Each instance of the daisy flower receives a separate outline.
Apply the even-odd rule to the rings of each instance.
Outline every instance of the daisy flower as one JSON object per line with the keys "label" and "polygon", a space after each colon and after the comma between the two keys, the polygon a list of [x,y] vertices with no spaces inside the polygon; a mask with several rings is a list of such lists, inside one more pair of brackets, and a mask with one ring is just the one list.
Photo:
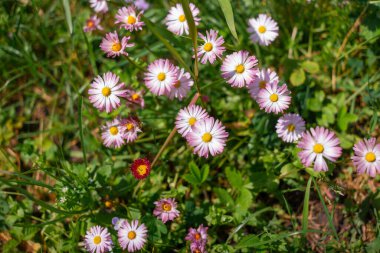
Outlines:
{"label": "daisy flower", "polygon": [[[166,25],[168,29],[168,30],[177,35],[182,35],[185,33],[187,36],[189,33],[189,27],[181,4],[176,4],[176,6],[171,7],[169,13],[166,18]],[[190,3],[189,6],[196,26],[198,26],[200,19],[200,18],[196,16],[199,14],[199,9],[192,3]]]}
{"label": "daisy flower", "polygon": [[112,223],[114,226],[114,228],[116,231],[120,229],[123,223],[127,221],[126,220],[121,218],[115,217],[112,218]]}
{"label": "daisy flower", "polygon": [[139,224],[138,220],[134,220],[130,223],[127,221],[124,222],[121,227],[118,231],[118,240],[120,245],[123,250],[128,249],[128,252],[134,252],[142,249],[147,240],[147,235],[148,231],[145,225],[141,223],[140,227]]}
{"label": "daisy flower", "polygon": [[285,142],[296,142],[300,137],[301,139],[302,134],[305,130],[305,122],[302,118],[302,117],[297,114],[284,114],[283,116],[279,118],[277,123],[276,126],[276,131],[279,137]]}
{"label": "daisy flower", "polygon": [[142,26],[144,26],[144,22],[141,21],[141,15],[144,13],[139,11],[138,15],[134,6],[130,6],[128,7],[123,7],[119,9],[116,15],[116,19],[115,24],[121,23],[120,24],[120,28],[124,28],[129,31],[131,32],[135,30],[135,31],[142,30]]}
{"label": "daisy flower", "polygon": [[198,49],[198,53],[197,55],[200,60],[201,64],[206,64],[208,60],[212,65],[218,56],[219,60],[220,59],[226,48],[222,46],[224,42],[224,40],[222,36],[218,37],[218,31],[212,30],[209,31],[206,31],[206,36],[205,36],[200,33],[199,32],[199,37],[204,41],[203,45],[199,46]]}
{"label": "daisy flower", "polygon": [[340,157],[342,153],[342,148],[338,145],[340,145],[340,141],[333,132],[326,129],[322,127],[316,127],[315,129],[311,127],[310,131],[311,132],[307,131],[302,134],[302,137],[297,146],[303,150],[297,153],[305,167],[309,167],[314,161],[314,171],[327,171],[328,167],[324,158],[334,162]]}
{"label": "daisy flower", "polygon": [[164,223],[168,222],[166,221],[171,221],[178,217],[180,213],[177,209],[177,204],[174,198],[167,198],[154,202],[156,206],[153,212],[154,215]]}
{"label": "daisy flower", "polygon": [[265,89],[261,89],[257,97],[257,101],[261,109],[268,113],[272,112],[276,114],[281,113],[289,107],[291,100],[290,92],[288,89],[286,84],[284,84],[280,86],[278,86],[278,81],[274,81],[273,83],[269,83],[267,84]]}
{"label": "daisy flower", "polygon": [[126,90],[124,90],[125,84],[123,83],[119,83],[119,77],[111,72],[106,72],[108,73],[103,74],[103,77],[97,76],[91,84],[91,87],[88,92],[90,101],[95,107],[101,111],[106,110],[107,113],[109,113],[114,109],[118,108],[120,105],[120,97],[126,97]]}
{"label": "daisy flower", "polygon": [[257,42],[261,45],[267,46],[273,42],[275,40],[279,33],[279,29],[277,23],[270,17],[264,14],[259,14],[258,18],[256,19],[253,18],[249,19],[248,24],[249,26],[248,31],[250,34],[250,38],[253,42]]}
{"label": "daisy flower", "polygon": [[135,43],[128,44],[129,39],[130,41],[130,36],[126,37],[124,36],[120,42],[118,35],[116,31],[115,30],[113,34],[112,32],[106,34],[106,35],[102,40],[101,44],[100,45],[101,50],[107,53],[107,57],[111,57],[113,58],[117,56],[124,55],[128,56],[128,53],[124,51],[126,48],[133,47]]}
{"label": "daisy flower", "polygon": [[174,97],[179,99],[180,101],[187,96],[187,95],[194,83],[189,73],[187,72],[182,68],[177,67],[177,71],[178,75],[177,80],[173,85],[169,93],[168,94],[169,99],[173,99]]}
{"label": "daisy flower", "polygon": [[362,140],[353,146],[354,152],[354,156],[350,159],[352,159],[354,164],[357,169],[359,174],[367,173],[372,177],[376,177],[376,173],[380,173],[380,144],[376,144],[376,138],[366,139]]}
{"label": "daisy flower", "polygon": [[136,91],[132,89],[127,89],[126,94],[127,106],[134,108],[134,107],[138,106],[144,109],[145,103],[143,96],[143,91]]}
{"label": "daisy flower", "polygon": [[186,235],[185,240],[189,241],[192,243],[199,245],[206,245],[207,241],[207,233],[208,227],[203,227],[203,224],[201,224],[197,229],[193,228],[189,228],[189,230],[187,236]]}
{"label": "daisy flower", "polygon": [[128,118],[120,120],[120,125],[122,126],[123,136],[123,137],[127,144],[128,143],[133,142],[137,139],[138,135],[137,137],[138,132],[142,132],[139,126],[139,122],[133,117],[128,117]]}
{"label": "daisy flower", "polygon": [[108,5],[106,0],[89,0],[91,8],[93,8],[95,12],[102,12],[104,13],[108,11]]}
{"label": "daisy flower", "polygon": [[225,128],[220,121],[210,117],[211,118],[206,118],[196,122],[192,131],[188,133],[186,137],[189,144],[191,146],[194,148],[194,153],[195,153],[202,157],[208,158],[210,152],[212,156],[218,155],[223,152],[226,141],[228,137],[228,134],[225,130]]}
{"label": "daisy flower", "polygon": [[205,249],[206,244],[205,243],[201,244],[197,243],[191,243],[190,246],[191,253],[207,253],[207,251]]}
{"label": "daisy flower", "polygon": [[145,74],[145,78],[144,79],[145,83],[148,88],[153,94],[158,95],[169,94],[173,86],[178,80],[178,71],[176,67],[167,59],[160,59],[156,60],[148,66],[148,70]]}
{"label": "daisy flower", "polygon": [[258,61],[255,56],[250,56],[248,51],[240,51],[239,52],[235,52],[227,56],[223,62],[222,67],[221,65],[222,76],[232,87],[236,87],[241,88],[252,82],[254,78],[258,71],[255,67],[258,63]]}
{"label": "daisy flower", "polygon": [[103,30],[103,28],[100,24],[100,18],[99,18],[95,15],[86,20],[86,24],[83,28],[83,31],[86,32],[90,32],[96,30]]}
{"label": "daisy flower", "polygon": [[131,170],[134,177],[139,180],[146,178],[150,173],[151,169],[151,164],[149,160],[145,158],[138,158],[140,159],[136,159],[131,166]]}
{"label": "daisy flower", "polygon": [[274,81],[278,81],[279,79],[276,73],[268,68],[269,69],[265,69],[259,70],[259,71],[255,77],[254,77],[252,82],[248,84],[248,90],[250,94],[253,99],[257,99],[258,94],[260,90],[266,88],[267,83],[273,83]]}
{"label": "daisy flower", "polygon": [[180,110],[176,118],[175,126],[176,126],[178,132],[184,137],[190,132],[191,132],[196,122],[205,118],[209,117],[205,109],[197,105],[191,105],[189,106],[184,108]]}
{"label": "daisy flower", "polygon": [[87,232],[84,241],[86,250],[89,252],[94,253],[94,252],[99,253],[103,253],[108,252],[112,250],[112,241],[111,236],[107,229],[100,226],[93,226]]}
{"label": "daisy flower", "polygon": [[102,133],[101,135],[103,140],[103,144],[107,147],[118,148],[125,144],[124,130],[124,126],[120,125],[120,121],[117,119],[112,120],[114,121],[108,122],[107,122],[105,126],[102,127]]}

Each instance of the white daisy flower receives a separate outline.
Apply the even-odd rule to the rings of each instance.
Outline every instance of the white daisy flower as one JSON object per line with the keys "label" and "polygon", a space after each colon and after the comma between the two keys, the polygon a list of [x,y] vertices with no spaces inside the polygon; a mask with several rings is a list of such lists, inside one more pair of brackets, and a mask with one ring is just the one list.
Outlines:
{"label": "white daisy flower", "polygon": [[148,230],[144,224],[139,225],[139,224],[138,220],[132,220],[131,224],[127,221],[123,222],[121,226],[118,231],[118,240],[120,245],[123,250],[128,249],[128,252],[133,252],[139,250],[141,250],[146,242]]}
{"label": "white daisy flower", "polygon": [[111,251],[113,243],[112,242],[111,236],[107,229],[100,226],[93,226],[95,227],[91,227],[89,231],[87,231],[84,242],[85,242],[85,248],[86,248],[88,252],[95,253],[93,252],[99,253],[103,253]]}
{"label": "white daisy flower", "polygon": [[105,126],[102,127],[102,134],[103,144],[107,147],[119,148],[120,147],[125,144],[125,136],[124,132],[125,128],[120,123],[119,119],[114,119],[113,121],[109,122],[107,122]]}
{"label": "white daisy flower", "polygon": [[218,37],[218,31],[213,30],[207,31],[206,31],[206,36],[205,36],[200,33],[199,32],[199,37],[204,41],[203,45],[199,46],[198,49],[198,54],[197,54],[199,59],[202,64],[206,64],[208,60],[212,65],[218,56],[220,60],[225,50],[225,47],[223,46],[224,40],[222,36]]}
{"label": "white daisy flower", "polygon": [[202,119],[210,117],[209,116],[205,109],[197,105],[191,105],[189,106],[184,108],[179,111],[175,124],[178,132],[184,137],[190,132],[191,132],[196,122]]}
{"label": "white daisy flower", "polygon": [[108,11],[108,5],[106,0],[89,0],[91,8],[93,8],[95,12],[102,12],[104,13]]}
{"label": "white daisy flower", "polygon": [[266,88],[266,85],[275,81],[278,81],[279,79],[278,75],[273,71],[268,68],[269,69],[264,69],[260,70],[251,83],[248,84],[248,90],[250,94],[253,99],[257,99],[260,90]]}
{"label": "white daisy flower", "polygon": [[167,59],[159,59],[156,60],[148,66],[148,70],[145,74],[144,80],[146,85],[151,92],[156,95],[165,95],[169,94],[173,86],[178,79],[178,71],[176,67]]}
{"label": "white daisy flower", "polygon": [[261,45],[267,46],[273,42],[279,34],[279,30],[277,22],[276,22],[270,17],[264,14],[259,14],[258,18],[257,19],[253,18],[249,19],[248,23],[249,25],[248,31],[251,35],[250,34],[250,38],[253,42],[257,42]]}
{"label": "white daisy flower", "polygon": [[285,142],[295,142],[302,137],[302,134],[305,130],[305,122],[300,115],[296,114],[284,114],[283,116],[279,118],[277,123],[276,126],[276,131],[279,137]]}
{"label": "white daisy flower", "polygon": [[[172,32],[177,35],[182,35],[185,33],[187,36],[189,33],[189,27],[181,4],[176,4],[176,6],[171,7],[169,13],[166,18],[166,23],[168,30]],[[192,3],[190,3],[189,6],[196,26],[198,26],[200,19],[200,18],[196,16],[199,14],[199,9]]]}
{"label": "white daisy flower", "polygon": [[177,67],[178,75],[178,80],[174,83],[172,88],[169,93],[168,96],[170,99],[177,98],[181,101],[184,97],[185,98],[190,90],[194,83],[192,79],[191,80],[191,75],[182,68]]}

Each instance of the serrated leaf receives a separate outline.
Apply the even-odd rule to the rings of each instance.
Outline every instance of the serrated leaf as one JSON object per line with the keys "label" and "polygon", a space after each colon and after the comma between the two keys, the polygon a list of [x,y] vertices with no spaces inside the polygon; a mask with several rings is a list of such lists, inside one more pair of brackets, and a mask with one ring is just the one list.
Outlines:
{"label": "serrated leaf", "polygon": [[306,61],[302,63],[301,66],[306,72],[313,74],[318,73],[320,70],[318,63],[310,61]]}
{"label": "serrated leaf", "polygon": [[297,69],[293,71],[290,77],[290,81],[293,86],[298,86],[302,85],[305,81],[306,77],[305,78],[305,73],[303,69]]}
{"label": "serrated leaf", "polygon": [[243,180],[241,174],[234,170],[228,167],[226,170],[226,174],[228,181],[233,188],[237,189],[241,189],[244,185]]}
{"label": "serrated leaf", "polygon": [[220,188],[214,188],[214,191],[218,197],[220,202],[223,204],[225,204],[227,206],[232,206],[234,205],[234,201],[230,194],[224,189]]}
{"label": "serrated leaf", "polygon": [[243,188],[240,192],[239,196],[236,201],[236,206],[240,206],[241,209],[246,210],[251,206],[253,197],[252,196],[251,192],[247,189],[245,189]]}
{"label": "serrated leaf", "polygon": [[236,31],[234,19],[232,5],[231,7],[231,2],[228,0],[218,0],[226,20],[228,26],[232,34],[237,41],[238,39],[238,37]]}

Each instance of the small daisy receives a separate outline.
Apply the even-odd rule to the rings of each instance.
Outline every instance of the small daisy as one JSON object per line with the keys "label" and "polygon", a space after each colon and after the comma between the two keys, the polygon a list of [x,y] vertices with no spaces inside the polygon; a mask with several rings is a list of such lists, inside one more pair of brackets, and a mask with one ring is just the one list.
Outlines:
{"label": "small daisy", "polygon": [[151,164],[149,160],[145,158],[138,158],[140,159],[136,159],[131,166],[131,170],[134,177],[139,180],[146,178],[150,173],[151,169]]}
{"label": "small daisy", "polygon": [[291,98],[290,93],[291,93],[288,89],[286,84],[284,84],[280,86],[278,86],[278,81],[274,81],[273,83],[268,83],[265,89],[261,89],[259,93],[258,92],[257,103],[259,104],[260,108],[265,110],[265,112],[270,113],[272,112],[276,114],[281,113],[288,108],[291,102]]}
{"label": "small daisy", "polygon": [[107,52],[107,57],[111,57],[113,58],[117,56],[124,55],[128,56],[128,53],[124,51],[126,48],[133,47],[135,43],[128,44],[129,39],[130,41],[130,36],[126,37],[124,36],[120,42],[117,32],[116,31],[113,33],[111,32],[106,34],[106,35],[102,40],[100,47],[106,54]]}
{"label": "small daisy", "polygon": [[314,161],[314,171],[327,171],[328,167],[324,158],[334,162],[340,157],[342,153],[342,148],[338,145],[340,145],[340,141],[336,136],[334,132],[328,130],[322,127],[316,127],[315,129],[311,127],[310,131],[311,132],[307,131],[302,134],[302,137],[297,146],[303,150],[297,153],[305,167],[309,167]]}
{"label": "small daisy", "polygon": [[93,8],[95,12],[102,12],[104,13],[108,11],[108,5],[106,0],[89,0],[91,8]]}
{"label": "small daisy", "polygon": [[128,118],[120,120],[120,125],[122,126],[123,136],[123,137],[127,144],[128,143],[133,142],[137,139],[138,135],[136,135],[140,132],[142,132],[139,125],[139,121],[134,117],[128,117]]}
{"label": "small daisy", "polygon": [[197,243],[191,243],[190,246],[191,253],[207,253],[207,251],[205,249],[206,244],[205,243],[201,244]]}
{"label": "small daisy", "polygon": [[126,90],[124,90],[125,84],[123,83],[119,83],[119,77],[111,72],[106,72],[108,73],[103,74],[103,79],[99,74],[90,85],[91,87],[88,92],[90,101],[95,107],[101,111],[106,110],[107,113],[109,113],[114,109],[118,108],[120,105],[120,97],[126,97]]}
{"label": "small daisy", "polygon": [[201,224],[197,229],[191,228],[189,228],[187,236],[185,237],[185,241],[186,240],[199,245],[206,245],[207,241],[207,233],[208,227],[203,227],[203,224]]}
{"label": "small daisy", "polygon": [[153,212],[154,215],[164,223],[168,222],[166,221],[171,221],[178,217],[180,213],[177,209],[177,204],[174,198],[169,198],[165,199],[162,199],[153,203],[156,205],[156,206]]}
{"label": "small daisy", "polygon": [[223,54],[226,48],[222,46],[224,42],[224,40],[222,36],[218,37],[218,31],[212,30],[209,31],[206,31],[206,36],[205,36],[200,33],[199,32],[199,36],[204,42],[204,44],[198,47],[198,56],[201,60],[199,61],[203,64],[206,64],[208,60],[212,65],[218,56],[219,60]]}
{"label": "small daisy", "polygon": [[297,114],[284,114],[283,116],[279,118],[277,123],[276,126],[276,131],[279,137],[285,142],[296,142],[300,137],[301,139],[302,134],[305,130],[305,122],[302,118],[302,117]]}
{"label": "small daisy", "polygon": [[250,94],[253,99],[257,99],[258,94],[260,90],[266,88],[267,83],[273,83],[274,81],[278,81],[279,79],[276,73],[268,68],[269,69],[264,69],[260,70],[251,83],[248,84],[248,89]]}
{"label": "small daisy", "polygon": [[108,122],[107,122],[105,126],[102,127],[102,134],[103,144],[107,147],[118,148],[125,144],[124,137],[124,128],[121,124],[120,126],[120,121],[117,119],[112,120],[114,121]]}
{"label": "small daisy", "polygon": [[220,121],[211,117],[196,122],[192,131],[188,133],[186,137],[189,144],[191,146],[194,148],[194,154],[197,154],[202,157],[208,158],[210,152],[212,156],[218,155],[223,152],[226,141],[228,137],[228,134],[225,130],[225,128]]}
{"label": "small daisy", "polygon": [[145,104],[145,102],[143,96],[143,91],[136,91],[132,89],[127,89],[126,94],[127,106],[128,106],[133,108],[138,107],[144,108]]}
{"label": "small daisy", "polygon": [[250,38],[253,42],[257,42],[261,45],[267,46],[273,42],[279,34],[279,30],[277,22],[276,22],[270,17],[264,14],[259,14],[258,18],[257,19],[251,18],[248,22],[249,26],[248,31],[250,34]]}
{"label": "small daisy", "polygon": [[376,173],[380,174],[380,144],[376,144],[376,138],[371,138],[369,139],[365,139],[361,141],[354,145],[354,156],[350,159],[352,159],[354,164],[357,169],[359,174],[367,173],[372,177],[376,177]]}
{"label": "small daisy", "polygon": [[112,223],[114,226],[114,228],[116,231],[120,229],[124,222],[126,222],[126,220],[121,218],[115,217],[112,218]]}
{"label": "small daisy", "polygon": [[235,52],[227,56],[223,62],[221,69],[222,73],[222,77],[233,87],[241,88],[252,82],[254,78],[258,71],[255,66],[259,63],[255,56],[250,56],[248,51],[239,51],[239,52]]}
{"label": "small daisy", "polygon": [[86,20],[86,24],[83,28],[83,31],[86,32],[90,32],[96,30],[103,30],[103,28],[100,24],[100,19],[95,15]]}
{"label": "small daisy", "polygon": [[167,59],[159,59],[156,60],[148,66],[148,70],[145,74],[145,83],[148,88],[152,93],[156,95],[160,95],[169,94],[173,86],[178,80],[178,71],[176,67]]}
{"label": "small daisy", "polygon": [[147,241],[147,235],[148,231],[146,226],[142,223],[139,227],[139,223],[138,220],[134,220],[130,223],[127,221],[124,222],[121,227],[118,231],[118,240],[120,245],[123,250],[128,249],[128,252],[134,252],[142,249],[144,245]]}
{"label": "small daisy", "polygon": [[[182,35],[185,33],[187,36],[189,33],[189,27],[181,4],[176,4],[176,6],[171,7],[169,13],[166,18],[166,25],[168,29],[168,30],[177,35]],[[200,25],[199,24],[200,18],[196,16],[199,14],[199,9],[192,3],[190,3],[189,6],[196,26]]]}
{"label": "small daisy", "polygon": [[141,16],[144,12],[139,12],[138,15],[134,6],[130,6],[128,7],[122,7],[122,8],[118,10],[115,23],[116,24],[120,23],[120,28],[124,28],[129,31],[131,32],[135,30],[135,31],[142,30],[142,26],[144,26],[144,22],[141,21]]}
{"label": "small daisy", "polygon": [[191,132],[196,122],[205,118],[209,117],[205,109],[197,105],[191,105],[189,106],[184,108],[180,110],[176,118],[176,120],[175,124],[178,132],[184,137],[190,132]]}
{"label": "small daisy", "polygon": [[93,226],[87,232],[84,240],[85,244],[85,247],[88,252],[95,253],[93,252],[99,253],[103,253],[111,251],[113,243],[112,242],[111,236],[107,229],[100,226]]}
{"label": "small daisy", "polygon": [[168,95],[169,99],[177,98],[181,101],[184,97],[185,98],[190,90],[194,83],[192,79],[191,80],[191,75],[182,68],[182,70],[178,66],[177,69],[178,75],[177,80],[173,85]]}

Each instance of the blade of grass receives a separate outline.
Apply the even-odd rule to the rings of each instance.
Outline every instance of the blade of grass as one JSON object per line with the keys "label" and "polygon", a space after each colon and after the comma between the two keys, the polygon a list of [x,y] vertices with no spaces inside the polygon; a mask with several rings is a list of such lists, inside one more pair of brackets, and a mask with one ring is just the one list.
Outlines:
{"label": "blade of grass", "polygon": [[83,122],[82,118],[83,114],[82,115],[83,105],[83,98],[81,95],[79,98],[79,119],[80,135],[81,145],[82,147],[83,157],[86,167],[88,166],[87,161],[86,151],[84,139],[83,130]]}
{"label": "blade of grass", "polygon": [[69,0],[62,0],[62,2],[64,9],[66,21],[69,29],[70,34],[74,33],[73,32],[73,27],[71,13],[70,7]]}
{"label": "blade of grass", "polygon": [[231,2],[228,0],[218,0],[226,20],[228,26],[232,34],[237,41],[238,39],[238,37],[236,31],[234,19],[232,5],[231,7]]}
{"label": "blade of grass", "polygon": [[302,230],[305,231],[307,230],[308,226],[309,205],[310,191],[312,179],[311,175],[308,181],[304,197],[303,209],[302,216]]}

